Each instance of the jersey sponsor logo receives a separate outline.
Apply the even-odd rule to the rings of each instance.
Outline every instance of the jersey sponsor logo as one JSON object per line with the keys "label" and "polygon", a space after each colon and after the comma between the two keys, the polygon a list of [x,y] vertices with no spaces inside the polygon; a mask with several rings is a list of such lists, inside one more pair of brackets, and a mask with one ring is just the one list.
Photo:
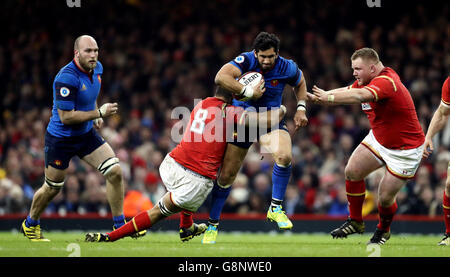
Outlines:
{"label": "jersey sponsor logo", "polygon": [[241,63],[244,62],[245,59],[244,56],[240,55],[241,56],[236,57],[234,61],[237,63]]}
{"label": "jersey sponsor logo", "polygon": [[61,87],[60,91],[60,95],[63,97],[67,97],[70,93],[70,90],[66,87]]}
{"label": "jersey sponsor logo", "polygon": [[370,105],[370,103],[362,103],[361,106],[362,106],[362,110],[371,110],[372,109]]}
{"label": "jersey sponsor logo", "polygon": [[82,91],[88,90],[87,89],[87,88],[85,84],[83,83],[81,90]]}
{"label": "jersey sponsor logo", "polygon": [[381,90],[378,86],[371,84],[372,85],[367,86],[373,88],[379,91]]}

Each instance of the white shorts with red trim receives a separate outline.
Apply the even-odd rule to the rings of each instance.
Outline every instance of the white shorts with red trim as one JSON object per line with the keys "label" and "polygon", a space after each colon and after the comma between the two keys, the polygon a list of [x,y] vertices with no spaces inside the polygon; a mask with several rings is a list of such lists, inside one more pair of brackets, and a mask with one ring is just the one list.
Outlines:
{"label": "white shorts with red trim", "polygon": [[213,180],[209,178],[200,175],[184,167],[175,161],[170,155],[167,155],[160,166],[159,170],[161,178],[166,188],[171,194],[171,199],[176,206],[186,210],[195,212],[203,204],[213,187]]}
{"label": "white shorts with red trim", "polygon": [[409,179],[414,177],[417,170],[419,166],[421,161],[424,148],[424,144],[419,147],[411,149],[401,150],[388,149],[383,146],[378,142],[373,134],[371,129],[369,133],[360,144],[365,146],[380,160],[386,164],[386,168],[390,173],[399,178],[405,179]]}

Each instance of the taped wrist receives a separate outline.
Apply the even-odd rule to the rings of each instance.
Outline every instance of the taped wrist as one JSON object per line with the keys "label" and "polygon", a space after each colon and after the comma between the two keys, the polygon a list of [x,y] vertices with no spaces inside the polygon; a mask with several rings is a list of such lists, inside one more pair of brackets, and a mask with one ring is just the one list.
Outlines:
{"label": "taped wrist", "polygon": [[301,110],[306,111],[306,101],[304,100],[299,100],[297,104],[297,110]]}

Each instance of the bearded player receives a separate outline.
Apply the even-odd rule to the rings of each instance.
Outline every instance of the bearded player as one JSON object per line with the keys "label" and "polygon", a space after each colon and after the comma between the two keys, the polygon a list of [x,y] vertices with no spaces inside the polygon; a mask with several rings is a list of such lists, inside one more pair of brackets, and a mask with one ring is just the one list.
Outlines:
{"label": "bearded player", "polygon": [[180,237],[183,242],[201,234],[207,229],[205,224],[194,224],[192,215],[202,204],[212,189],[214,180],[216,179],[218,170],[222,163],[228,141],[232,139],[233,133],[226,130],[234,130],[234,125],[245,125],[260,124],[268,126],[279,123],[285,113],[285,107],[265,113],[246,112],[243,108],[231,106],[232,94],[223,88],[218,87],[214,97],[207,98],[197,104],[191,113],[189,122],[183,135],[182,141],[166,156],[159,168],[161,178],[168,191],[157,204],[150,210],[139,213],[129,222],[122,227],[107,234],[97,233],[87,233],[85,240],[89,242],[111,242],[150,228],[158,222],[176,213],[181,212],[181,220]]}
{"label": "bearded player", "polygon": [[[436,133],[443,129],[446,124],[448,119],[448,115],[450,115],[450,77],[447,77],[442,87],[442,92],[441,101],[440,105],[434,114],[430,123],[427,133],[425,137],[425,147],[423,155],[424,158],[428,158],[434,149],[432,139]],[[437,244],[439,245],[450,246],[450,161],[449,161],[443,199],[444,220],[446,228],[445,234],[442,240]]]}
{"label": "bearded player", "polygon": [[32,241],[50,241],[42,235],[40,224],[40,216],[53,198],[58,194],[63,187],[67,168],[72,157],[77,156],[99,171],[106,179],[107,199],[110,205],[113,221],[113,228],[118,228],[125,224],[123,209],[124,188],[122,180],[122,174],[118,159],[109,144],[98,134],[94,128],[100,128],[104,118],[116,113],[118,109],[117,103],[107,103],[98,108],[96,103],[101,86],[101,77],[103,73],[103,66],[98,60],[98,53],[99,49],[96,40],[90,36],[85,35],[77,38],[74,44],[74,59],[60,70],[53,83],[53,94],[54,98],[52,114],[45,137],[45,182],[34,194],[29,214],[22,224],[21,230],[26,237]]}
{"label": "bearded player", "polygon": [[[261,31],[254,40],[253,51],[242,53],[232,61],[224,65],[218,72],[215,79],[216,84],[230,91],[239,98],[251,99],[247,101],[232,100],[234,105],[246,108],[253,107],[257,109],[264,108],[270,109],[280,107],[282,100],[282,94],[286,85],[292,86],[298,101],[297,110],[294,118],[296,130],[300,127],[306,126],[308,121],[306,115],[306,83],[302,72],[293,61],[279,56],[280,40],[276,35]],[[271,153],[275,161],[272,174],[272,198],[270,207],[267,213],[267,219],[276,222],[280,230],[289,230],[294,226],[282,209],[282,204],[291,173],[292,147],[291,139],[283,120],[279,125],[264,134],[258,134],[260,144]],[[203,238],[202,243],[209,244],[215,243],[218,232],[218,225],[221,212],[237,174],[248,151],[253,142],[251,138],[247,137],[233,142],[228,145],[219,177],[213,188],[212,195],[212,205],[210,209],[208,229]],[[263,75],[265,83],[265,92],[260,98],[254,99],[255,94],[259,96],[260,92],[260,87],[245,86],[236,79],[249,71],[256,71]]]}
{"label": "bearded player", "polygon": [[369,243],[384,244],[390,237],[390,227],[397,208],[395,199],[398,192],[406,183],[410,179],[414,177],[421,160],[424,147],[424,135],[418,119],[413,101],[409,92],[393,69],[383,65],[376,51],[370,48],[363,48],[354,52],[351,58],[353,73],[356,80],[351,86],[325,91],[315,86],[313,88],[314,95],[308,93],[308,98],[317,103],[329,105],[348,104],[361,104],[363,111],[367,114],[371,127],[369,133],[351,155],[345,169],[346,189],[350,215],[344,224],[331,232],[332,238],[344,238],[352,234],[364,232],[365,227],[362,216],[362,208],[365,197],[365,185],[364,178],[374,171],[381,167],[385,167],[386,171],[379,185],[378,198],[379,223]]}

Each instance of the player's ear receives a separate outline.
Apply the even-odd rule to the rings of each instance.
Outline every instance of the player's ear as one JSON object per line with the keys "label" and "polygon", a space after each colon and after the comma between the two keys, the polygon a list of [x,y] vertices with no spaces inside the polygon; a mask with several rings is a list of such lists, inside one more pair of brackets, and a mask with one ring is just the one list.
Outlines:
{"label": "player's ear", "polygon": [[254,51],[253,49],[254,57],[257,58],[257,54],[255,49]]}

